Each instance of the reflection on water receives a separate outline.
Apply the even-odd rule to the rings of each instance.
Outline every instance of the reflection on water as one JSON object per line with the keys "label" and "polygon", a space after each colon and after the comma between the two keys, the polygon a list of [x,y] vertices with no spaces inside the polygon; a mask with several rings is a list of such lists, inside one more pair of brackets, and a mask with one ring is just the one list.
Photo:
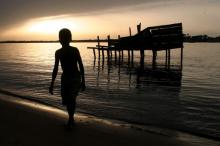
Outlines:
{"label": "reflection on water", "polygon": [[[97,44],[85,43],[77,43],[73,45],[78,47],[84,62],[87,90],[79,95],[78,100],[78,111],[87,113],[98,116],[147,125],[155,125],[159,127],[163,127],[176,129],[207,136],[220,137],[220,117],[219,92],[220,82],[220,66],[218,57],[220,44],[185,44],[183,72],[178,72],[175,67],[179,62],[179,52],[175,50],[171,53],[172,67],[168,73],[164,68],[163,63],[164,54],[159,51],[157,66],[156,70],[152,70],[151,61],[152,52],[146,52],[144,68],[140,66],[139,52],[134,52],[134,62],[129,64],[126,54],[124,54],[124,60],[120,62],[113,59],[109,62],[98,59],[94,60],[92,50],[86,50],[87,46],[92,46]],[[27,44],[0,44],[0,64],[1,68],[0,73],[0,93],[2,90],[14,93],[10,95],[17,95],[31,99],[37,100],[64,109],[60,104],[60,73],[58,76],[55,85],[55,96],[50,96],[48,92],[54,60],[54,56],[55,50],[61,46],[57,43]]]}
{"label": "reflection on water", "polygon": [[[167,71],[164,67],[154,70],[147,68],[150,67],[146,64],[144,68],[140,68],[139,60],[138,56],[131,65],[126,58],[121,62],[113,60],[109,61],[104,61],[101,59],[94,60],[93,63],[92,70],[96,77],[95,84],[89,83],[88,82],[89,86],[87,90],[84,94],[89,95],[79,99],[79,107],[81,104],[85,105],[85,99],[86,97],[86,102],[91,101],[83,108],[87,107],[86,112],[92,113],[96,113],[96,115],[142,124],[150,124],[157,125],[163,127],[172,127],[180,123],[179,116],[181,111],[181,107],[179,104],[179,95],[181,87],[181,72],[174,69]],[[97,105],[94,109],[93,105]]]}
{"label": "reflection on water", "polygon": [[[110,82],[112,74],[116,69],[117,71],[118,75],[118,81],[120,84],[121,80],[121,76],[126,75],[128,78],[128,84],[127,84],[130,88],[131,84],[131,76],[133,76],[137,79],[135,83],[137,88],[141,86],[143,84],[148,84],[148,85],[152,83],[160,85],[169,86],[181,86],[182,73],[181,70],[175,69],[169,69],[169,70],[164,66],[157,67],[156,69],[148,68],[148,66],[141,65],[137,62],[132,62],[131,64],[128,62],[124,62],[120,61],[116,63],[114,60],[109,60],[111,61],[106,62],[103,60],[98,60],[94,59],[93,68],[94,71],[97,72],[97,77],[99,81],[100,72],[104,73],[105,68],[106,66],[106,68],[108,83]],[[97,70],[94,69],[98,68],[97,69]]]}

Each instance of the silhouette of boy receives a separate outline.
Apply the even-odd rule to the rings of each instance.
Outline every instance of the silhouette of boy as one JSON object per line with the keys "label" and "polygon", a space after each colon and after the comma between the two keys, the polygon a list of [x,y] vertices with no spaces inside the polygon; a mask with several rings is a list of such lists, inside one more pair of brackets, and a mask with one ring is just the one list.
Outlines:
{"label": "silhouette of boy", "polygon": [[[84,69],[81,57],[78,49],[75,47],[70,46],[70,43],[72,39],[71,31],[65,28],[60,30],[59,35],[59,40],[62,46],[62,48],[57,50],[55,53],[55,62],[53,71],[51,84],[49,88],[49,94],[50,92],[53,96],[53,88],[55,79],[57,75],[59,63],[60,61],[63,72],[61,78],[61,90],[62,104],[66,106],[68,112],[69,118],[67,124],[67,125],[70,129],[74,124],[74,117],[76,102],[76,98],[81,87],[82,91],[86,90],[85,89],[85,86]],[[79,69],[78,67],[79,64]]]}

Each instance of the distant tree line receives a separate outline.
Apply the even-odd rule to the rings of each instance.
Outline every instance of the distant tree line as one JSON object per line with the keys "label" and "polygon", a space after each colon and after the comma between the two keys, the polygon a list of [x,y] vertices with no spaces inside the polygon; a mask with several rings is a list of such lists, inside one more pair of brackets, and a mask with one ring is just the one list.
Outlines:
{"label": "distant tree line", "polygon": [[207,35],[199,35],[191,36],[188,34],[184,34],[184,42],[220,42],[220,36],[215,37],[211,37]]}

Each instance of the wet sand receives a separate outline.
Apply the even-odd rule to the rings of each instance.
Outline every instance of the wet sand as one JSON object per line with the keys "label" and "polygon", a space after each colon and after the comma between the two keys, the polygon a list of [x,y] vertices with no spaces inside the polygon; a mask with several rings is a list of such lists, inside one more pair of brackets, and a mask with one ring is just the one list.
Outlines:
{"label": "wet sand", "polygon": [[20,99],[13,97],[4,95],[0,95],[0,112],[1,116],[0,125],[0,136],[1,138],[0,145],[5,146],[47,146],[49,145],[58,146],[74,145],[79,146],[81,145],[94,146],[143,146],[190,146],[196,145],[189,141],[183,141],[179,139],[175,136],[169,136],[157,134],[140,130],[133,128],[129,128],[125,127],[103,120],[98,120],[91,116],[85,116],[78,114],[76,116],[76,125],[71,131],[66,129],[64,125],[67,119],[66,113],[61,110],[26,100]]}

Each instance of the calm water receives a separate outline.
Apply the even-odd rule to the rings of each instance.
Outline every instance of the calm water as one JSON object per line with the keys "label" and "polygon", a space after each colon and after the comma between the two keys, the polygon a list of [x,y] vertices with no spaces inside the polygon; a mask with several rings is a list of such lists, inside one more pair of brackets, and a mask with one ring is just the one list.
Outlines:
{"label": "calm water", "polygon": [[[157,77],[157,73],[150,72],[151,52],[146,52],[145,65],[145,72],[140,77],[136,76],[139,69],[139,60],[138,53],[136,51],[133,66],[128,64],[126,56],[123,63],[115,62],[114,58],[108,65],[106,61],[94,60],[92,50],[87,50],[86,46],[94,46],[97,44],[89,43],[77,43],[73,45],[78,47],[81,53],[85,68],[87,90],[79,95],[78,99],[78,111],[91,114],[102,117],[120,120],[138,124],[151,125],[173,129],[186,131],[191,133],[220,138],[220,52],[220,44],[202,43],[184,44],[184,58],[182,76],[181,80],[162,79]],[[55,43],[29,44],[0,44],[0,92],[8,91],[17,95],[45,102],[55,106],[60,107],[60,73],[58,76],[55,84],[55,96],[48,95],[48,92],[54,60],[54,53],[56,49],[60,48],[60,45]],[[179,63],[179,50],[171,51],[172,55],[172,68],[176,68]],[[163,53],[158,53],[158,66],[163,65]]]}

